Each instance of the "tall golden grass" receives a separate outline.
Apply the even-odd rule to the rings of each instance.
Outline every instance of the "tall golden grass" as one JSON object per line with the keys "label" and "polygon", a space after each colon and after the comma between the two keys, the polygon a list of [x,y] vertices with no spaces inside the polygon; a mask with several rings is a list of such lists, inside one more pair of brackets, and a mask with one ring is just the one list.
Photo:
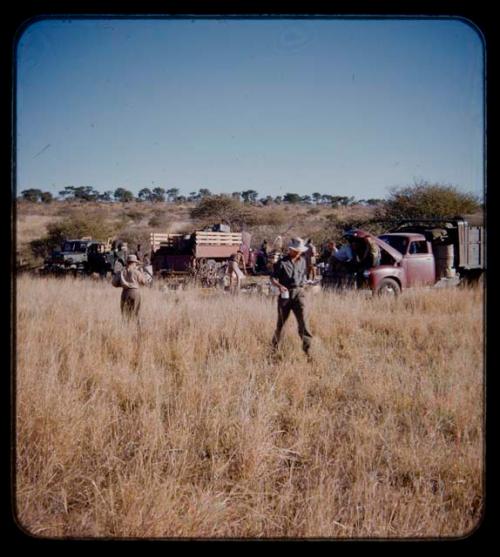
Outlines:
{"label": "tall golden grass", "polygon": [[263,538],[456,537],[468,534],[481,520],[483,495],[483,296],[479,289],[407,292],[398,300],[374,299],[355,292],[339,295],[323,292],[309,299],[309,322],[315,338],[315,364],[308,364],[301,351],[293,315],[288,322],[280,358],[268,359],[268,348],[275,324],[275,303],[252,293],[233,297],[205,291],[166,292],[144,288],[141,327],[122,321],[119,311],[120,290],[98,281],[21,278],[17,281],[16,470],[16,507],[19,524],[33,535],[47,537],[188,537]]}

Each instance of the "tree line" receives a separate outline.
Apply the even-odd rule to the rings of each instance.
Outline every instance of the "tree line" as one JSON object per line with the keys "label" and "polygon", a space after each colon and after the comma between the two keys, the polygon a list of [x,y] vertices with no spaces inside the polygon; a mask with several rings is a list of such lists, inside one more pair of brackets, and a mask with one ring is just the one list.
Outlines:
{"label": "tree line", "polygon": [[[179,188],[172,188],[166,189],[161,187],[149,188],[142,188],[136,196],[130,191],[122,187],[112,190],[101,192],[89,186],[67,186],[58,194],[60,199],[85,202],[96,201],[129,203],[127,202],[174,203],[197,202],[203,199],[214,195],[208,188],[201,188],[196,192],[190,192],[188,196],[180,194]],[[260,204],[264,205],[275,204],[306,204],[327,205],[335,207],[362,204],[373,206],[380,204],[382,200],[377,198],[363,199],[356,199],[352,196],[339,196],[316,192],[309,195],[302,195],[295,193],[285,193],[284,195],[259,197],[258,191],[250,190],[236,191],[226,195],[236,200],[248,204]],[[52,193],[33,188],[22,190],[20,198],[30,202],[51,203],[54,199]]]}
{"label": "tree line", "polygon": [[[102,193],[89,186],[68,186],[58,193],[61,199],[86,202],[99,201],[128,203],[134,201],[156,203],[177,203],[192,202],[196,203],[195,211],[209,212],[215,209],[217,213],[237,209],[238,215],[241,207],[248,205],[293,204],[311,204],[332,207],[359,205],[374,206],[378,216],[391,216],[397,218],[410,218],[426,216],[452,216],[461,213],[472,213],[483,208],[482,202],[474,194],[462,192],[452,185],[437,184],[421,181],[409,186],[391,188],[389,196],[385,199],[356,199],[352,196],[337,196],[316,192],[309,195],[302,195],[295,193],[287,193],[282,196],[272,196],[260,197],[257,191],[251,189],[229,194],[213,194],[208,188],[201,188],[196,192],[191,192],[188,196],[180,195],[178,188],[165,189],[160,187],[141,189],[136,196],[124,187]],[[32,202],[49,203],[53,201],[52,193],[36,189],[28,189],[21,192],[21,198]]]}

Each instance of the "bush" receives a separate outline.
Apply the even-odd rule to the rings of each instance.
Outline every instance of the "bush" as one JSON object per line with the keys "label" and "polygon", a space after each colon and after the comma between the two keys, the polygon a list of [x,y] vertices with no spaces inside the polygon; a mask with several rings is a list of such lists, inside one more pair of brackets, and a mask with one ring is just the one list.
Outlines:
{"label": "bush", "polygon": [[249,226],[262,226],[264,225],[281,226],[289,220],[288,216],[284,214],[283,208],[268,207],[254,208],[248,208],[244,215],[245,224]]}
{"label": "bush", "polygon": [[356,218],[356,216],[348,217],[339,217],[336,212],[325,214],[325,219],[328,224],[326,229],[328,238],[338,242],[342,242],[342,236],[347,229],[356,228],[362,229],[374,235],[379,235],[383,233],[385,229],[382,223],[376,222],[368,218]]}
{"label": "bush", "polygon": [[197,205],[190,211],[190,217],[203,223],[209,223],[226,221],[231,225],[244,223],[249,224],[246,220],[252,220],[252,212],[239,201],[227,195],[222,194],[220,195],[214,195],[203,197]]}
{"label": "bush", "polygon": [[149,219],[148,224],[150,227],[157,228],[166,228],[169,224],[170,220],[166,215],[165,211],[159,211],[155,210],[152,217]]}
{"label": "bush", "polygon": [[125,216],[129,219],[130,219],[134,222],[139,222],[144,218],[144,214],[142,212],[134,210],[133,210],[125,212]]}
{"label": "bush", "polygon": [[150,232],[149,228],[139,227],[135,228],[131,228],[120,230],[117,237],[118,242],[127,242],[129,251],[134,251],[139,243],[143,252],[149,252],[150,248]]}
{"label": "bush", "polygon": [[307,214],[311,215],[315,215],[320,213],[321,211],[322,210],[318,207],[313,207],[307,210]]}
{"label": "bush", "polygon": [[410,186],[398,188],[392,188],[389,199],[383,203],[381,209],[377,211],[377,217],[389,219],[414,218],[448,218],[478,211],[481,207],[478,198],[471,193],[460,193],[455,187],[448,185],[432,184],[421,182]]}

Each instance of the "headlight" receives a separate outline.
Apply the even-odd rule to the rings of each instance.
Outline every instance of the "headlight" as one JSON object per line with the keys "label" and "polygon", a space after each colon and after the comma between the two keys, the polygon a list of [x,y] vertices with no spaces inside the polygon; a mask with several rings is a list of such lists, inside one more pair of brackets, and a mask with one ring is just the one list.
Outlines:
{"label": "headlight", "polygon": [[369,270],[365,270],[364,272],[363,270],[363,274],[364,278],[368,278],[370,276],[370,272]]}

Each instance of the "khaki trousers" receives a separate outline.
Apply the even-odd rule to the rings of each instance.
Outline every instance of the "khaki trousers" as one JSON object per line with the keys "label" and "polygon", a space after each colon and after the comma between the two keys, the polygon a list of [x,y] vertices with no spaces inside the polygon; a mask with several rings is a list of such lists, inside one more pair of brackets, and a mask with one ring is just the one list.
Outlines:
{"label": "khaki trousers", "polygon": [[289,290],[290,296],[288,299],[278,298],[278,317],[276,329],[272,341],[273,348],[276,348],[280,340],[283,327],[292,311],[295,315],[298,325],[298,332],[301,339],[304,352],[308,353],[311,345],[312,336],[308,329],[305,318],[305,296],[304,291],[300,288]]}
{"label": "khaki trousers", "polygon": [[121,301],[120,305],[122,314],[123,316],[128,318],[133,317],[138,317],[140,306],[141,301],[139,289],[131,288],[123,288],[121,296]]}

